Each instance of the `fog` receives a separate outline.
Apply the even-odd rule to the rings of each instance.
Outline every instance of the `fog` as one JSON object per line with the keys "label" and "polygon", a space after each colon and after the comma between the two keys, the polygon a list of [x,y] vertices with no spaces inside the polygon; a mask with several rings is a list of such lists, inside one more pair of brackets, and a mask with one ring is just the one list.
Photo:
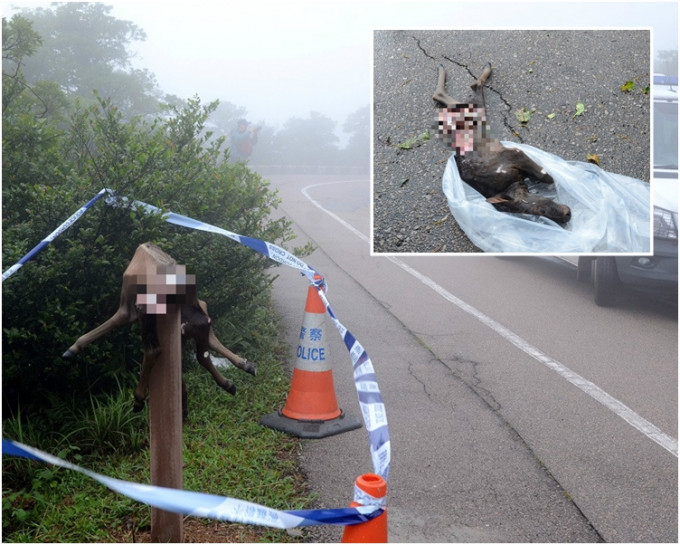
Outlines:
{"label": "fog", "polygon": [[[489,27],[493,28],[598,27],[654,27],[655,49],[677,49],[677,5],[673,3],[613,3],[499,2],[481,3],[477,2],[317,1],[310,2],[263,2],[259,1],[170,3],[115,2],[112,14],[122,19],[131,20],[147,32],[146,43],[136,44],[140,65],[152,69],[163,91],[186,97],[196,93],[204,99],[220,98],[246,108],[250,117],[276,126],[292,116],[305,117],[312,111],[321,112],[341,123],[348,114],[371,101],[372,28],[436,28]],[[484,20],[475,21],[460,14],[484,12]]]}
{"label": "fog", "polygon": [[[251,121],[277,127],[292,117],[307,117],[311,111],[323,113],[341,126],[348,114],[371,102],[372,30],[378,28],[596,28],[653,27],[654,50],[677,49],[677,3],[628,3],[522,2],[358,1],[268,2],[251,0],[235,2],[145,2],[111,1],[103,3],[113,6],[112,16],[135,23],[147,33],[147,40],[131,44],[136,54],[135,67],[150,69],[163,92],[187,98],[197,95],[205,102],[218,98],[245,108]],[[11,14],[15,8],[50,7],[46,2],[2,2],[3,16]]]}

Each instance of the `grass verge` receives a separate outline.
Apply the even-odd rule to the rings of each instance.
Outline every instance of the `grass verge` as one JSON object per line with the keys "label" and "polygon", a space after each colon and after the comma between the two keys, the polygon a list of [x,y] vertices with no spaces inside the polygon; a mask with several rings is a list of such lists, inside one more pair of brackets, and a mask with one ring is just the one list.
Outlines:
{"label": "grass verge", "polygon": [[[296,463],[301,441],[259,425],[259,417],[282,407],[290,382],[282,365],[284,351],[279,347],[258,360],[258,376],[254,377],[233,368],[222,371],[237,385],[237,394],[232,397],[217,387],[207,372],[192,363],[184,373],[189,393],[189,417],[184,426],[184,489],[234,497],[281,509],[302,509],[311,507],[311,498]],[[28,460],[3,457],[3,542],[149,542],[150,508],[120,495],[79,473]],[[93,400],[86,411],[61,401],[54,403],[60,426],[13,418],[3,421],[3,435],[35,446],[104,475],[134,482],[149,483],[148,414],[132,414],[132,390],[122,387],[119,393],[102,400]],[[304,540],[304,533],[292,535],[280,530],[185,517],[185,542],[291,542]]]}

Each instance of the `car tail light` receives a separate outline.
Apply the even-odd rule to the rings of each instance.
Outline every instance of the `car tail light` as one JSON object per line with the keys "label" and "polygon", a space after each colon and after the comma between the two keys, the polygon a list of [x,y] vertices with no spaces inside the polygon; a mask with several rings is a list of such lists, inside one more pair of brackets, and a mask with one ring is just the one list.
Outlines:
{"label": "car tail light", "polygon": [[654,206],[654,236],[660,238],[673,239],[678,240],[678,214],[668,210]]}

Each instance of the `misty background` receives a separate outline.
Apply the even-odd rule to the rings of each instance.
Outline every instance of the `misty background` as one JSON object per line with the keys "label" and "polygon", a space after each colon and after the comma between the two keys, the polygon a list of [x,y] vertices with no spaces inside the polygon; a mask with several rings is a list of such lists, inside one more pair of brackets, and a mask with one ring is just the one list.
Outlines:
{"label": "misty background", "polygon": [[116,2],[90,3],[2,2],[3,18],[20,13],[33,22],[34,29],[43,36],[43,44],[22,68],[28,81],[54,80],[67,92],[90,100],[95,89],[130,116],[173,115],[163,105],[179,106],[189,99],[199,98],[204,104],[218,99],[220,104],[207,123],[206,129],[230,144],[230,134],[240,117],[261,128],[249,164],[258,171],[335,172],[369,173],[371,155],[372,47],[373,29],[384,28],[652,28],[655,72],[677,73],[677,4],[673,2],[567,2],[479,2],[319,1],[275,2]]}

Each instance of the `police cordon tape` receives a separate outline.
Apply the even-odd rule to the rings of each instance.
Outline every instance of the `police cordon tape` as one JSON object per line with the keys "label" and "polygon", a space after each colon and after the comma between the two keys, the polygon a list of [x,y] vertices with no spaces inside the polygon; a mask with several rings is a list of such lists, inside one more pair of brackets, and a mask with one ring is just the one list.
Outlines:
{"label": "police cordon tape", "polygon": [[81,467],[26,445],[3,438],[2,445],[3,454],[17,456],[37,460],[83,473],[114,491],[151,506],[168,511],[188,515],[240,523],[264,526],[281,529],[288,529],[325,524],[342,525],[351,525],[366,522],[382,514],[383,505],[366,505],[354,508],[280,511],[250,502],[222,496],[134,483],[104,476]]}
{"label": "police cordon tape", "polygon": [[[103,196],[107,195],[105,202],[111,206],[122,206],[140,208],[149,213],[161,214],[166,222],[184,227],[222,235],[250,248],[273,260],[301,271],[318,293],[341,336],[351,358],[355,385],[364,422],[368,433],[370,450],[375,473],[387,481],[391,458],[391,446],[385,409],[371,360],[364,348],[346,327],[337,318],[325,293],[325,279],[314,269],[298,258],[279,246],[257,239],[241,235],[174,212],[164,212],[158,207],[139,201],[132,202],[109,189],[103,189],[2,275],[2,281],[8,278],[75,222]],[[383,506],[371,506],[380,511],[356,512],[351,516],[347,510],[321,510],[280,512],[239,500],[193,492],[163,489],[146,485],[125,482],[99,475],[27,446],[3,438],[3,454],[18,455],[58,464],[84,473],[113,489],[140,501],[166,510],[226,520],[284,528],[316,524],[357,524],[380,514]],[[297,517],[293,526],[280,526],[265,522],[270,521],[282,522],[281,513],[289,517]],[[345,512],[344,522],[332,521],[339,511]],[[193,503],[198,499],[211,501],[199,508]],[[241,520],[246,513],[254,514],[252,521]],[[167,503],[171,498],[174,503],[165,507],[151,502]],[[189,502],[181,509],[183,500]],[[321,276],[320,280],[314,279],[315,275]]]}
{"label": "police cordon tape", "polygon": [[28,261],[36,255],[58,236],[71,226],[74,223],[99,199],[111,190],[102,189],[98,194],[71,216],[37,245],[24,256],[15,264],[2,274],[2,281],[8,278],[18,270]]}

